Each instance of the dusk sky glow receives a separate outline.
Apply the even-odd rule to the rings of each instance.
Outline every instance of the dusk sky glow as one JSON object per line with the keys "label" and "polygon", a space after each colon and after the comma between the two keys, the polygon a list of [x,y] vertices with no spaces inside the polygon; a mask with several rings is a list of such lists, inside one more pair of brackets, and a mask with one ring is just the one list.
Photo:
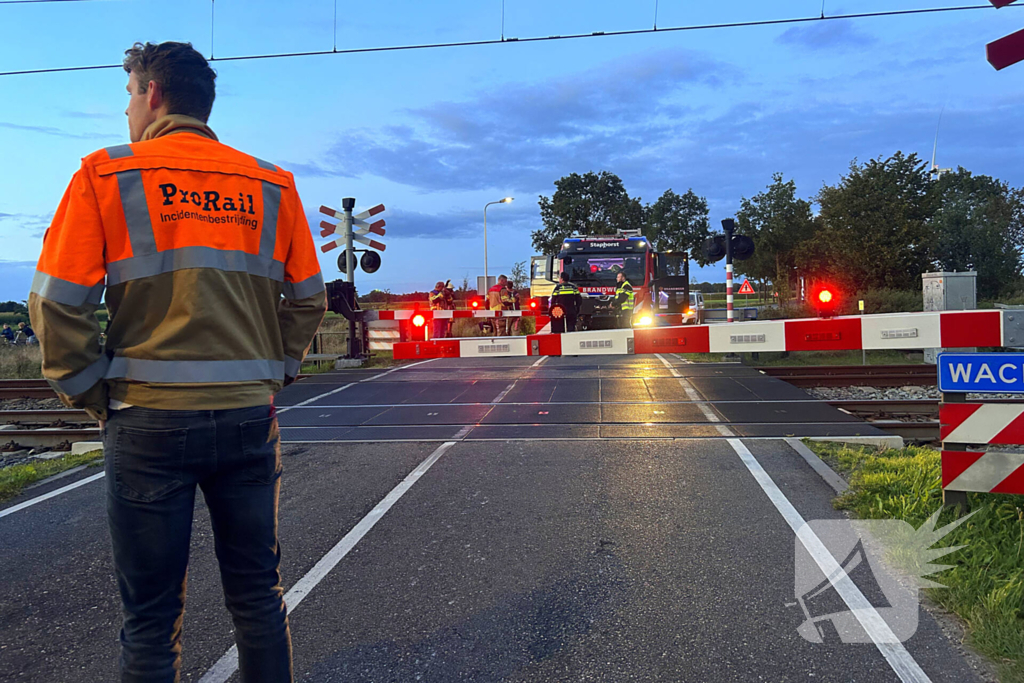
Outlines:
{"label": "dusk sky glow", "polygon": [[[1020,113],[1024,107],[1024,64],[997,73],[985,60],[985,44],[1024,27],[1024,10],[1011,8],[570,40],[216,63],[218,94],[210,124],[223,142],[293,171],[318,245],[321,203],[340,208],[340,197],[355,196],[357,211],[384,202],[387,227],[382,267],[374,275],[356,274],[359,292],[426,290],[447,277],[458,283],[483,274],[483,206],[508,195],[516,201],[488,208],[489,271],[494,276],[531,257],[530,232],[540,226],[537,196],[553,192],[553,181],[568,173],[607,170],[621,176],[629,193],[651,203],[666,189],[707,196],[715,228],[781,170],[806,198],[839,179],[851,162],[905,151],[929,160],[940,114],[938,162],[1024,185]],[[97,148],[127,142],[125,72],[105,70],[0,77],[0,148],[6,161],[0,173],[0,300],[26,300],[43,233],[80,159]],[[172,5],[144,0],[96,0],[92,2],[0,5],[0,71],[116,63],[134,41],[188,40],[207,56],[211,51],[211,2],[187,0]],[[497,39],[502,31],[502,0],[383,0],[373,3],[337,3],[337,48]],[[214,56],[332,49],[335,2],[217,1],[213,34]],[[656,2],[505,0],[505,38],[652,28]],[[822,0],[708,2],[659,0],[658,27],[818,16]],[[973,4],[946,0],[826,1],[826,15]],[[334,250],[321,259],[327,280],[339,277]],[[693,269],[699,280],[722,280],[721,268]]]}

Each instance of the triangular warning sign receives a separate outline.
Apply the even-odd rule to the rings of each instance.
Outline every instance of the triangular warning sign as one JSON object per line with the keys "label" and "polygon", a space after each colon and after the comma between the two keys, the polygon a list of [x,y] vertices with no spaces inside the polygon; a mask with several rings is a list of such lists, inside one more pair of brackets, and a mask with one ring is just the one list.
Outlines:
{"label": "triangular warning sign", "polygon": [[739,294],[754,294],[755,292],[751,285],[750,286],[749,280],[745,279],[742,285],[738,291]]}

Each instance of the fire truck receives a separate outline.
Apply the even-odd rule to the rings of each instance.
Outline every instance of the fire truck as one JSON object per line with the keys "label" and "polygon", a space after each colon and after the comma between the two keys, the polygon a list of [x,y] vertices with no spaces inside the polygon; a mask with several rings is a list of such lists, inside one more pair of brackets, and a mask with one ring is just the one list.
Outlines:
{"label": "fire truck", "polygon": [[629,230],[610,236],[575,236],[564,239],[558,255],[536,256],[532,258],[531,296],[540,300],[545,311],[560,272],[568,273],[570,281],[579,288],[583,298],[579,321],[582,329],[607,329],[615,326],[617,317],[613,307],[617,274],[623,272],[635,291],[633,326],[680,325],[688,318],[689,298],[688,260],[686,252],[655,252],[639,230]]}

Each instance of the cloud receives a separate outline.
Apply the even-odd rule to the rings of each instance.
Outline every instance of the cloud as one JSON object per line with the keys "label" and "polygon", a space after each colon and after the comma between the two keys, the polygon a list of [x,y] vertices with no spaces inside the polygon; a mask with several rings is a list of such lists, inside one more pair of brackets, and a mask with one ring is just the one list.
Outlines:
{"label": "cloud", "polygon": [[[410,210],[389,207],[384,215],[386,235],[382,237],[369,236],[385,243],[394,238],[450,238],[483,234],[483,207],[472,210],[455,210],[433,214]],[[520,204],[500,208],[501,216],[496,216],[493,207],[488,213],[489,228],[495,229],[496,224],[504,232],[510,232],[539,229],[540,225],[535,204],[527,201]],[[319,238],[319,223],[326,217],[309,212],[306,218],[314,229],[318,244],[325,238]]]}
{"label": "cloud", "polygon": [[47,126],[36,126],[17,124],[6,122],[0,122],[0,128],[5,128],[19,131],[28,132],[67,138],[78,139],[115,140],[124,138],[123,135],[90,132],[84,133],[74,133],[59,128]]}
{"label": "cloud", "polygon": [[[774,91],[731,87],[738,79],[733,69],[686,50],[644,54],[640,59],[609,65],[568,78],[483,92],[468,101],[439,103],[407,111],[406,120],[343,134],[329,157],[314,164],[319,173],[341,173],[346,168],[367,168],[374,175],[427,193],[490,189],[522,195],[552,192],[552,181],[571,172],[608,170],[621,176],[630,194],[651,202],[669,186],[680,192],[690,188],[708,198],[715,213],[736,211],[740,198],[762,190],[776,170],[796,179],[804,197],[815,193],[823,183],[835,183],[855,157],[864,160],[900,150],[929,156],[937,113],[934,103],[913,90],[894,100],[889,75],[865,73],[857,77],[858,92],[847,92],[845,83],[823,81],[809,94],[803,88]],[[1015,185],[1024,184],[1017,160],[1024,154],[1024,142],[1011,135],[1024,97],[1002,95],[947,108],[940,140],[940,161],[999,177]],[[411,234],[434,234],[438,218],[410,214]],[[463,230],[476,219],[456,213],[442,218]],[[914,69],[921,80],[934,74],[930,60]],[[536,204],[525,202],[533,210],[530,219],[537,224]],[[743,92],[743,100],[732,101],[733,92]],[[718,108],[690,104],[713,101]]]}
{"label": "cloud", "polygon": [[639,59],[608,63],[573,76],[531,84],[522,84],[484,92],[471,101],[437,103],[405,112],[410,122],[352,131],[338,137],[324,160],[304,165],[307,173],[318,175],[344,175],[351,169],[372,168],[375,174],[412,187],[428,190],[456,190],[497,188],[531,192],[549,188],[553,170],[576,170],[593,158],[612,160],[665,129],[666,123],[690,111],[679,103],[689,89],[714,87],[739,79],[738,69],[686,49],[644,53]]}
{"label": "cloud", "polygon": [[354,173],[350,173],[341,168],[328,168],[318,163],[292,162],[284,161],[279,166],[283,168],[297,176],[304,177],[323,177],[327,178],[344,177],[355,177],[359,174]]}
{"label": "cloud", "polygon": [[876,42],[875,37],[857,28],[851,20],[827,20],[794,26],[781,34],[776,40],[779,43],[815,50],[829,50],[838,48],[863,47]]}
{"label": "cloud", "polygon": [[69,110],[64,110],[61,115],[70,118],[92,120],[110,120],[124,116],[123,114],[103,113],[97,113]]}
{"label": "cloud", "polygon": [[48,213],[41,214],[15,213],[17,214],[0,213],[0,226],[6,223],[13,223],[13,230],[21,232],[28,231],[31,237],[41,239],[52,221],[55,212],[52,211]]}

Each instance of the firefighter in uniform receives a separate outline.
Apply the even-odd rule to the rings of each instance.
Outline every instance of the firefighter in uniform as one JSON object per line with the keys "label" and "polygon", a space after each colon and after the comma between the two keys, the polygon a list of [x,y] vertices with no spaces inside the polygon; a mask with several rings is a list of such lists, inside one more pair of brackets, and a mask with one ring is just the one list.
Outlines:
{"label": "firefighter in uniform", "polygon": [[[454,295],[450,279],[445,282],[437,281],[435,289],[430,292],[429,297],[431,311],[448,310],[454,309]],[[450,328],[451,320],[447,318],[440,318],[434,315],[432,325],[432,339],[445,338],[450,336]]]}
{"label": "firefighter in uniform", "polygon": [[624,273],[620,271],[616,276],[617,284],[613,305],[617,313],[617,324],[618,328],[629,328],[631,327],[635,296],[634,290],[626,278]]}
{"label": "firefighter in uniform", "polygon": [[506,307],[511,300],[511,298],[507,291],[508,279],[506,275],[503,274],[498,277],[497,283],[491,287],[488,291],[487,299],[488,309],[496,312],[493,322],[494,336],[503,336],[507,335],[507,328],[506,324],[509,318],[501,318],[501,313]]}
{"label": "firefighter in uniform", "polygon": [[[223,144],[206,124],[214,101],[216,75],[202,55],[186,43],[137,44],[126,52],[130,142],[88,154],[74,175],[46,232],[29,299],[30,317],[41,344],[43,374],[67,406],[85,410],[100,423],[105,453],[106,510],[124,619],[120,637],[121,680],[169,683],[179,680],[186,579],[196,488],[201,486],[212,524],[226,605],[233,617],[241,681],[292,682],[291,642],[279,571],[278,512],[281,466],[279,431],[273,404],[273,394],[295,379],[326,309],[325,289],[311,233],[291,172]],[[110,319],[103,345],[95,312],[104,296]]]}
{"label": "firefighter in uniform", "polygon": [[569,274],[563,271],[559,278],[559,284],[553,289],[548,310],[558,307],[562,312],[562,316],[551,316],[551,328],[553,333],[574,332],[576,327],[577,318],[582,302],[582,298],[577,286],[569,281]]}

